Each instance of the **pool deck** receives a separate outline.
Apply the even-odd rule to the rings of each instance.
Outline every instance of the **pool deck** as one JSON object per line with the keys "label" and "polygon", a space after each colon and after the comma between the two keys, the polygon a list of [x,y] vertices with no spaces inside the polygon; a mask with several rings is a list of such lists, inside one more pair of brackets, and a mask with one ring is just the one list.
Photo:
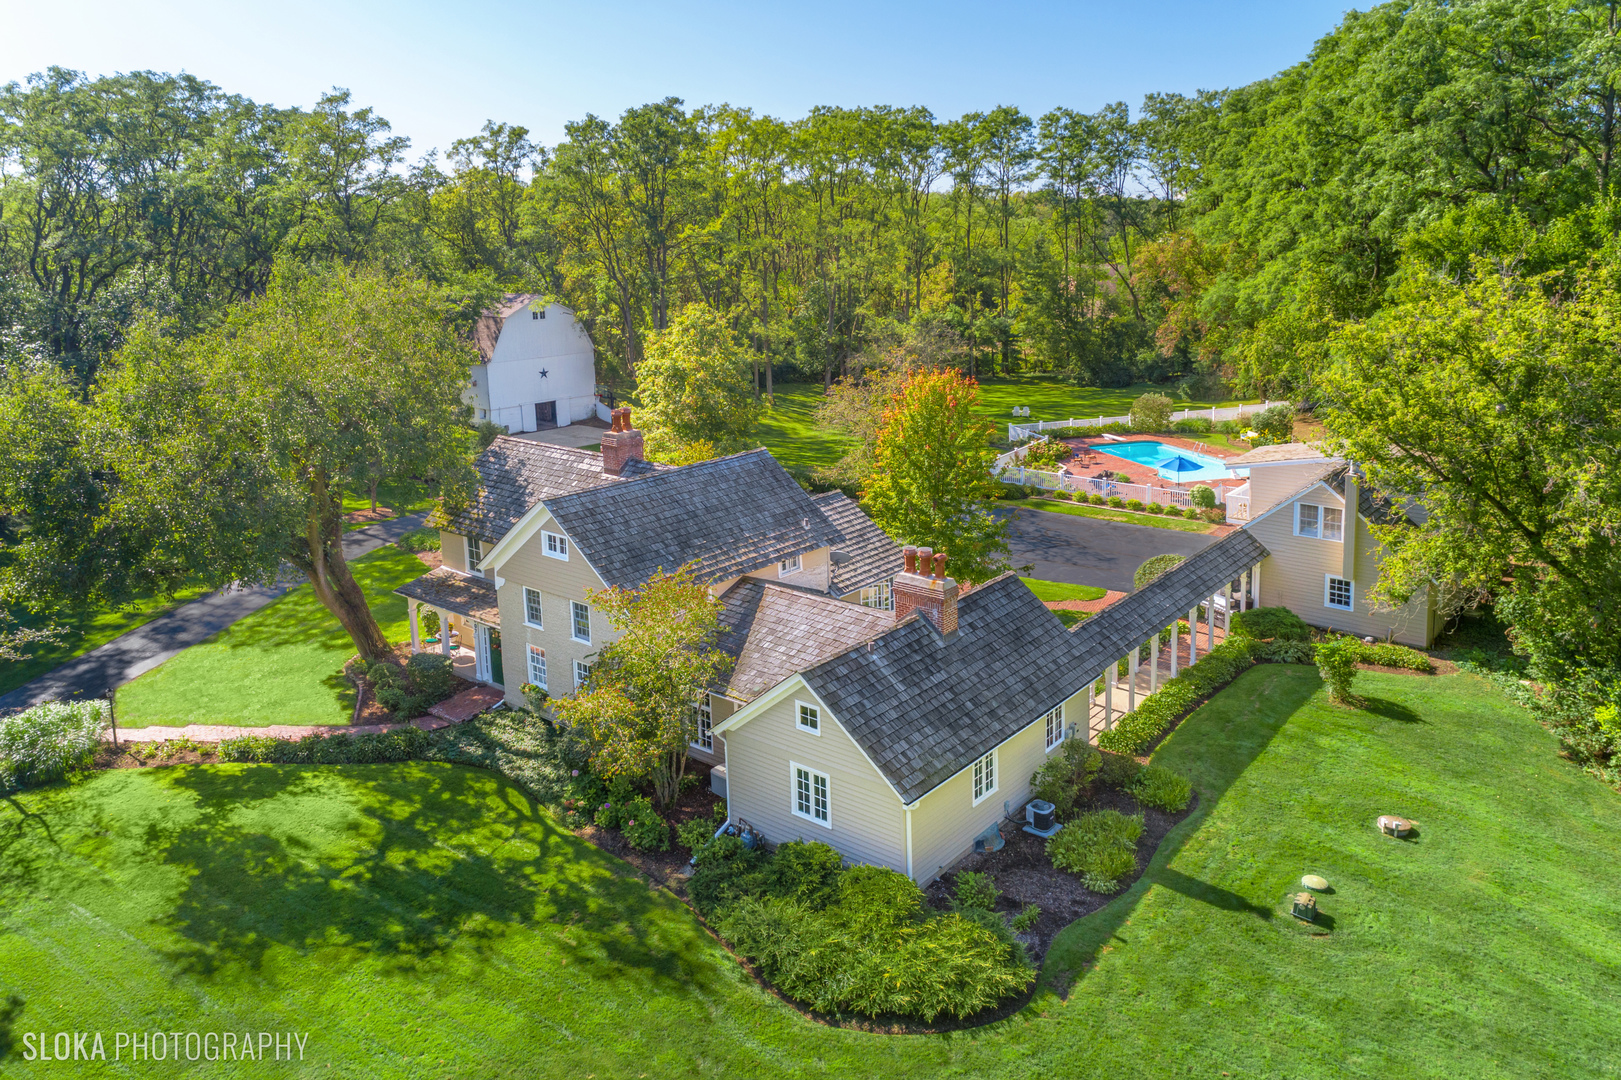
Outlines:
{"label": "pool deck", "polygon": [[1064,443],[1075,450],[1075,454],[1065,464],[1066,471],[1074,475],[1089,476],[1103,470],[1129,475],[1132,483],[1164,488],[1189,488],[1200,485],[1218,488],[1237,488],[1248,481],[1243,477],[1229,477],[1221,480],[1176,482],[1163,479],[1154,467],[1098,451],[1092,448],[1125,442],[1153,442],[1226,461],[1241,456],[1238,452],[1171,435],[1156,434],[1139,436],[1129,436],[1116,440],[1099,437],[1063,439]]}

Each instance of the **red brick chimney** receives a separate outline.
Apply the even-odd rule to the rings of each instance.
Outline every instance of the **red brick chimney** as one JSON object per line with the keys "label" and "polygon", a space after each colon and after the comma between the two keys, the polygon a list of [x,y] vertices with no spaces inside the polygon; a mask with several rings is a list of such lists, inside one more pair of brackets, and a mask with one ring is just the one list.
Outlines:
{"label": "red brick chimney", "polygon": [[958,628],[958,583],[945,575],[947,556],[944,552],[935,553],[928,547],[919,548],[909,545],[903,548],[904,570],[894,578],[892,592],[897,620],[904,618],[909,612],[918,611],[943,634],[953,634]]}
{"label": "red brick chimney", "polygon": [[627,406],[612,410],[612,422],[610,430],[604,434],[601,443],[604,473],[620,477],[626,465],[633,461],[644,461],[644,441],[642,433],[631,426],[631,409]]}

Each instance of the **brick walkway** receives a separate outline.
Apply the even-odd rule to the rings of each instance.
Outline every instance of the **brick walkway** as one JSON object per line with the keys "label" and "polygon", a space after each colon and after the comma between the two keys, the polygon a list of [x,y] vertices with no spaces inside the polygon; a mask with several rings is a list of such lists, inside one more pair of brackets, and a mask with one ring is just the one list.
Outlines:
{"label": "brick walkway", "polygon": [[184,727],[166,727],[158,726],[119,730],[119,742],[152,743],[185,738],[195,742],[212,743],[245,736],[265,736],[284,739],[297,739],[313,735],[352,734],[377,734],[413,726],[424,731],[437,730],[479,715],[502,700],[502,690],[483,685],[470,688],[431,708],[429,715],[408,721],[360,725],[274,725],[263,727],[245,727],[225,725],[188,725]]}

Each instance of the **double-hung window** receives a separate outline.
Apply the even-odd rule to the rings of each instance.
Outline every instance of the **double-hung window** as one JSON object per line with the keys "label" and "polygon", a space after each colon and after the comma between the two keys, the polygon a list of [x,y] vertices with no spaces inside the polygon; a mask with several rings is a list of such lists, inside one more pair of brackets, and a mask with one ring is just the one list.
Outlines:
{"label": "double-hung window", "polygon": [[526,625],[538,629],[543,629],[543,614],[542,595],[539,591],[524,586],[523,590],[524,608],[524,614]]}
{"label": "double-hung window", "polygon": [[785,577],[799,572],[802,568],[802,555],[796,554],[787,559],[779,561],[778,568],[779,577]]}
{"label": "double-hung window", "polygon": [[464,563],[467,573],[472,574],[479,573],[480,543],[471,537],[464,537]]}
{"label": "double-hung window", "polygon": [[796,719],[796,726],[802,731],[818,735],[820,734],[819,717],[819,707],[806,702],[800,701],[795,703]]}
{"label": "double-hung window", "polygon": [[862,588],[860,592],[860,602],[862,606],[882,610],[893,610],[892,581],[886,580],[875,585]]}
{"label": "double-hung window", "polygon": [[707,751],[713,751],[712,718],[712,707],[709,695],[705,694],[699,700],[695,710],[695,714],[697,725],[697,737],[691,742],[692,746]]}
{"label": "double-hung window", "polygon": [[1059,705],[1044,715],[1045,739],[1045,747],[1049,752],[1061,743],[1064,737],[1063,726],[1063,706]]}
{"label": "double-hung window", "polygon": [[549,557],[565,561],[569,560],[569,545],[568,538],[564,535],[543,530],[543,553]]}
{"label": "double-hung window", "polygon": [[592,668],[590,664],[578,661],[575,661],[574,665],[575,685],[577,690],[584,688],[590,676]]}
{"label": "double-hung window", "polygon": [[1325,606],[1345,610],[1351,610],[1354,606],[1354,586],[1352,581],[1333,575],[1325,575]]}
{"label": "double-hung window", "polygon": [[1317,538],[1337,542],[1343,540],[1343,510],[1337,507],[1298,502],[1296,506],[1296,534],[1305,537]]}
{"label": "double-hung window", "polygon": [[997,790],[997,772],[996,751],[993,750],[973,764],[973,803],[977,805]]}
{"label": "double-hung window", "polygon": [[793,785],[793,814],[827,828],[831,827],[830,780],[829,775],[791,762]]}
{"label": "double-hung window", "polygon": [[573,640],[588,644],[591,640],[590,625],[590,607],[586,604],[575,601],[571,603],[572,624],[571,628]]}
{"label": "double-hung window", "polygon": [[547,689],[547,670],[546,659],[544,650],[531,644],[528,648],[528,666],[529,682],[542,689]]}

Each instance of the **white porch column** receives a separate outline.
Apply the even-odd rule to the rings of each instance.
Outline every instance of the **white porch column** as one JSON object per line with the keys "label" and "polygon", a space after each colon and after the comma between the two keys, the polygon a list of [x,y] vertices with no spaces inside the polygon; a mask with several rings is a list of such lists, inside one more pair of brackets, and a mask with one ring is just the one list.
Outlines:
{"label": "white porch column", "polygon": [[1156,631],[1152,643],[1152,653],[1150,687],[1150,694],[1157,692],[1158,672],[1158,657],[1161,646],[1161,633]]}
{"label": "white porch column", "polygon": [[1240,612],[1248,612],[1250,603],[1249,592],[1251,577],[1251,570],[1244,570],[1240,577]]}
{"label": "white porch column", "polygon": [[1178,671],[1180,647],[1179,634],[1179,625],[1177,619],[1173,619],[1170,628],[1170,674],[1173,679],[1177,676]]}
{"label": "white porch column", "polygon": [[418,618],[418,601],[413,598],[407,598],[408,612],[408,619],[411,641],[411,651],[413,655],[421,652],[421,645]]}
{"label": "white porch column", "polygon": [[1207,639],[1207,653],[1214,648],[1214,640],[1213,636],[1214,624],[1214,615],[1215,607],[1214,602],[1215,596],[1213,593],[1206,603],[1207,611],[1206,619]]}
{"label": "white porch column", "polygon": [[1197,631],[1198,627],[1197,610],[1197,604],[1189,612],[1188,620],[1190,625],[1189,646],[1189,666],[1196,664],[1198,656],[1197,651]]}
{"label": "white porch column", "polygon": [[1103,673],[1103,687],[1105,711],[1105,730],[1111,729],[1113,725],[1112,692],[1115,673],[1115,665],[1111,664],[1109,668]]}
{"label": "white porch column", "polygon": [[449,658],[452,654],[450,642],[450,613],[443,609],[436,609],[440,619],[440,629],[439,633],[441,654]]}
{"label": "white porch column", "polygon": [[1133,648],[1128,666],[1128,710],[1134,712],[1136,708],[1136,694],[1135,689],[1136,679],[1141,662],[1141,644]]}
{"label": "white porch column", "polygon": [[1252,576],[1253,587],[1255,596],[1255,607],[1259,607],[1264,606],[1261,594],[1261,563],[1257,562],[1253,567]]}

